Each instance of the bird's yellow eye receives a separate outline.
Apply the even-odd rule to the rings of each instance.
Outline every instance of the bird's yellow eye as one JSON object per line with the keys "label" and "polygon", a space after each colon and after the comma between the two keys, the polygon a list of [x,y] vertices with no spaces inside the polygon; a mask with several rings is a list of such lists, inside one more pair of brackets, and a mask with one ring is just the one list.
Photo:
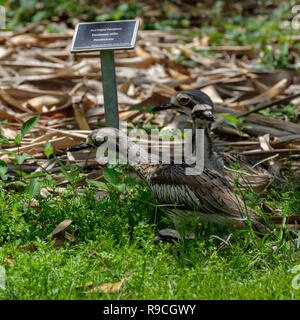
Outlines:
{"label": "bird's yellow eye", "polygon": [[187,97],[180,97],[179,99],[179,103],[182,105],[187,105],[190,101],[191,100]]}
{"label": "bird's yellow eye", "polygon": [[106,136],[96,136],[95,139],[94,144],[97,146],[99,146],[106,142],[108,139],[108,137]]}

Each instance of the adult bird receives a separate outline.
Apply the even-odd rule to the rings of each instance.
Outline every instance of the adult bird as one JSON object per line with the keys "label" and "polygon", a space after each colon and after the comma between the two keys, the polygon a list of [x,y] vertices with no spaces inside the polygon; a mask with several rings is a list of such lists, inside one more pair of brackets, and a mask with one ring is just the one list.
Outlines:
{"label": "adult bird", "polygon": [[194,129],[204,129],[205,144],[204,155],[204,163],[205,167],[215,170],[226,176],[230,183],[233,185],[236,175],[234,171],[231,171],[229,167],[234,163],[239,163],[239,170],[244,173],[243,177],[239,180],[241,187],[246,188],[250,186],[257,191],[261,191],[262,187],[265,187],[274,177],[266,170],[260,166],[252,168],[249,162],[242,161],[235,156],[225,152],[218,151],[211,138],[211,122],[214,121],[214,106],[212,101],[208,95],[199,90],[192,89],[177,92],[171,96],[170,103],[161,104],[151,109],[154,111],[159,111],[168,109],[172,109],[184,114],[185,114],[193,119]]}
{"label": "adult bird", "polygon": [[[124,133],[114,128],[102,128],[93,131],[85,143],[80,145],[69,148],[70,152],[88,148],[95,149],[102,146],[111,150],[117,150],[124,157],[129,154],[132,155],[128,159],[131,166],[143,179],[146,182],[158,204],[163,204],[162,208],[176,218],[195,218],[200,222],[206,222],[218,224],[233,229],[246,229],[251,225],[254,231],[264,234],[269,232],[268,228],[260,222],[260,214],[246,205],[244,201],[236,194],[235,194],[231,185],[218,171],[206,167],[203,172],[195,175],[186,175],[186,169],[193,166],[185,163],[179,164],[173,164],[151,163],[149,153],[142,147],[134,142]],[[197,112],[197,119],[209,121],[211,114],[205,110]]]}

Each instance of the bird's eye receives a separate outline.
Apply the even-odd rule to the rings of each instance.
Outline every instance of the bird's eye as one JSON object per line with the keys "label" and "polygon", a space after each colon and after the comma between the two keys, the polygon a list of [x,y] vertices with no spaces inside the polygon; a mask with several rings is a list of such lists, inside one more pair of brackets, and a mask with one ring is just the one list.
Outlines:
{"label": "bird's eye", "polygon": [[108,137],[107,136],[103,137],[102,136],[98,137],[100,136],[96,137],[98,136],[94,137],[94,141],[93,141],[95,146],[99,146],[106,142],[108,139]]}
{"label": "bird's eye", "polygon": [[185,105],[187,105],[190,101],[191,100],[187,97],[183,97],[179,98],[179,100],[180,104]]}

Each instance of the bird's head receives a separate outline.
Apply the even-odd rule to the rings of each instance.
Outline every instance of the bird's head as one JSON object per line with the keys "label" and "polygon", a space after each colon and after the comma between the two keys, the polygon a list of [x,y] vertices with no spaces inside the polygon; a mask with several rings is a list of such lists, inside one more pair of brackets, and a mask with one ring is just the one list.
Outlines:
{"label": "bird's head", "polygon": [[108,162],[115,163],[121,159],[121,163],[126,160],[129,164],[134,166],[139,163],[149,163],[149,156],[148,151],[144,149],[134,142],[128,137],[126,133],[118,129],[110,127],[107,127],[95,130],[88,136],[88,137],[85,143],[71,147],[67,150],[71,152],[87,149],[96,152],[96,160],[101,164],[105,164]]}
{"label": "bird's head", "polygon": [[214,107],[212,101],[208,95],[203,92],[199,90],[191,89],[193,90],[186,90],[178,92],[171,96],[170,103],[158,105],[151,110],[155,111],[159,111],[169,109],[173,109],[178,111],[191,117],[197,124],[205,127],[215,119],[213,112]]}
{"label": "bird's head", "polygon": [[87,138],[86,142],[78,145],[73,146],[68,149],[68,151],[72,152],[87,149],[94,151],[96,151],[98,147],[99,147],[106,142],[107,142],[111,139],[108,138],[116,138],[120,134],[118,129],[113,128],[109,127],[104,127],[106,128],[97,129],[92,132]]}

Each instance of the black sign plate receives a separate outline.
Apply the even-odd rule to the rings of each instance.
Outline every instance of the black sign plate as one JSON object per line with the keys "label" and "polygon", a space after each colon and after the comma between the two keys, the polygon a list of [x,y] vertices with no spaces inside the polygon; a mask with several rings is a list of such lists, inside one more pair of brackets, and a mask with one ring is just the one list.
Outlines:
{"label": "black sign plate", "polygon": [[139,23],[139,20],[121,20],[119,21],[93,22],[91,23],[81,23],[77,24],[74,34],[72,44],[71,51],[72,53],[81,52],[96,51],[107,50],[130,49],[134,48],[136,40]]}

